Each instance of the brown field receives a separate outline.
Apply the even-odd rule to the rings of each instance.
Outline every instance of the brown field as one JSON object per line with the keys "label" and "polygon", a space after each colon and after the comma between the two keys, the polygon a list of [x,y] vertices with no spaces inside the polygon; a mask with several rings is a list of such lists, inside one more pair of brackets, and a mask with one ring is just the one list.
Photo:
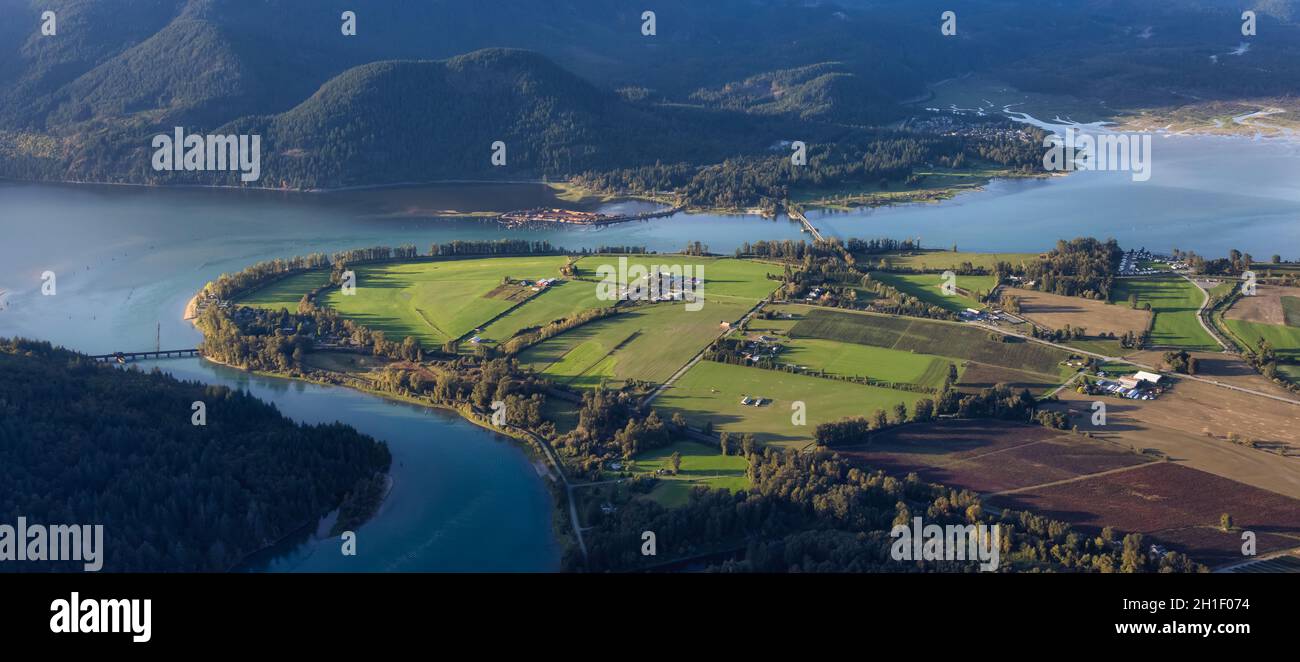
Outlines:
{"label": "brown field", "polygon": [[869,445],[837,449],[838,453],[860,466],[901,476],[914,471],[924,480],[985,493],[1024,488],[1145,463],[1152,460],[1109,443],[1062,433],[1038,426],[1002,421],[943,421],[927,424],[905,426],[873,437]]}
{"label": "brown field", "polygon": [[[1151,449],[1187,466],[1295,498],[1300,498],[1300,457],[1284,455],[1227,441],[1228,432],[1232,432],[1257,441],[1264,447],[1285,451],[1300,442],[1300,405],[1293,405],[1208,384],[1184,379],[1175,384],[1173,390],[1152,401],[1135,401],[1109,397],[1085,396],[1068,389],[1060,393],[1061,401],[1075,413],[1074,421],[1081,430],[1138,450]],[[1104,427],[1091,425],[1091,404],[1095,399],[1107,405],[1107,423]]]}
{"label": "brown field", "polygon": [[1017,288],[1005,288],[1003,292],[1019,297],[1021,302],[1021,316],[1041,326],[1053,329],[1062,329],[1068,325],[1072,328],[1083,327],[1090,336],[1112,333],[1119,336],[1129,331],[1139,333],[1149,327],[1152,315],[1151,311],[1135,310],[1123,304],[1113,305],[1101,301],[1052,294]]}
{"label": "brown field", "polygon": [[1069,522],[1092,533],[1107,525],[1122,531],[1143,533],[1210,566],[1240,561],[1241,533],[1217,531],[1221,514],[1229,513],[1238,529],[1256,532],[1259,554],[1300,546],[1300,501],[1173,463],[1157,462],[1129,469],[995,497],[992,503],[1008,508],[1024,510]]}
{"label": "brown field", "polygon": [[1287,325],[1281,300],[1283,296],[1300,297],[1300,288],[1259,285],[1255,296],[1241,296],[1225,314],[1226,319],[1240,320],[1273,325]]}
{"label": "brown field", "polygon": [[983,389],[992,387],[1000,383],[1006,384],[1016,390],[1027,388],[1035,395],[1039,395],[1054,388],[1065,380],[1048,376],[975,362],[969,362],[957,384],[958,390],[965,392],[977,392]]}

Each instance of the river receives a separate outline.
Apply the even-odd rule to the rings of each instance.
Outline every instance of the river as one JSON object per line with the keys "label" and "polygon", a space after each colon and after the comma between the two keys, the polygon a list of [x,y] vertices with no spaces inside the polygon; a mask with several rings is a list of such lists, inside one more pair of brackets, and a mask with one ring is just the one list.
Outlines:
{"label": "river", "polygon": [[[716,252],[729,252],[745,240],[805,238],[798,225],[783,219],[681,213],[668,218],[596,228],[504,229],[490,220],[427,217],[426,209],[456,209],[464,212],[559,204],[544,185],[447,185],[323,194],[12,183],[0,183],[0,336],[19,335],[44,339],[89,353],[173,348],[196,347],[199,333],[180,319],[186,301],[205,281],[263,259],[362,246],[413,243],[422,248],[448,240],[522,236],[572,248],[633,244],[670,252],[698,239]],[[1156,136],[1150,182],[1135,182],[1124,172],[1084,172],[1048,179],[995,181],[984,189],[943,202],[808,215],[826,236],[920,237],[925,245],[987,251],[1035,251],[1050,248],[1058,238],[1080,236],[1117,237],[1125,247],[1182,248],[1217,257],[1236,247],[1264,260],[1274,253],[1300,258],[1300,143],[1221,137]],[[358,530],[358,556],[343,558],[335,540],[293,539],[252,560],[246,569],[280,571],[544,571],[558,568],[560,551],[551,531],[551,498],[521,445],[448,415],[393,403],[349,390],[257,377],[190,358],[155,363],[179,377],[246,388],[296,420],[316,422],[340,420],[389,443],[393,453],[395,487],[377,516]],[[587,207],[609,212],[644,211],[648,203],[612,203]],[[56,274],[56,296],[39,294],[44,271]]]}

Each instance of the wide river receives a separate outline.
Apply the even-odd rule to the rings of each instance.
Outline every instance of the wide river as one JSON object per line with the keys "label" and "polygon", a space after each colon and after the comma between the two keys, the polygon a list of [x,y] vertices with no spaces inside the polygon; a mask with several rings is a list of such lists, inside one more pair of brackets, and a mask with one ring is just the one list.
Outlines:
{"label": "wide river", "polygon": [[[599,228],[507,230],[491,221],[427,216],[428,209],[499,210],[556,203],[541,185],[454,185],[322,194],[0,183],[0,336],[40,337],[88,353],[153,349],[157,333],[164,348],[196,347],[200,336],[180,318],[186,301],[205,281],[263,259],[362,246],[413,243],[425,250],[433,242],[513,236],[541,239],[569,248],[632,244],[669,252],[698,239],[716,252],[729,252],[746,240],[804,238],[797,223],[753,217],[692,214]],[[1217,257],[1236,247],[1266,261],[1273,253],[1300,259],[1300,144],[1277,140],[1156,136],[1150,181],[1134,182],[1128,173],[1081,173],[1051,179],[1002,181],[942,203],[809,215],[824,234],[843,237],[919,237],[926,246],[987,251],[1036,251],[1050,248],[1057,239],[1086,235],[1117,238],[1124,247],[1182,248]],[[552,503],[542,479],[521,446],[448,415],[396,404],[353,391],[258,377],[193,359],[156,362],[179,377],[246,388],[298,421],[342,421],[389,443],[393,453],[395,487],[377,516],[358,530],[358,556],[342,557],[336,542],[304,534],[251,561],[248,569],[284,571],[544,571],[558,568],[560,551],[551,531]],[[44,271],[55,272],[57,295],[39,294]],[[601,205],[600,210],[647,208],[643,202]]]}

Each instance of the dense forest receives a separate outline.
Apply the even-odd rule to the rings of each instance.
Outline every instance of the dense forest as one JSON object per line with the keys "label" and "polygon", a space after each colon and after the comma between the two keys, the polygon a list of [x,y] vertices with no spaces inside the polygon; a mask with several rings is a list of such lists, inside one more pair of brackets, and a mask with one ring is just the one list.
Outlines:
{"label": "dense forest", "polygon": [[[346,502],[351,523],[365,519],[375,506],[374,488],[392,461],[386,446],[341,424],[301,425],[286,419],[276,408],[241,391],[177,380],[169,376],[107,366],[43,342],[0,339],[0,462],[5,476],[0,483],[0,521],[12,525],[20,516],[35,524],[103,524],[105,571],[225,571],[248,555],[305,526]],[[6,570],[80,570],[80,564],[3,564]],[[205,403],[206,425],[193,425],[192,402]]]}
{"label": "dense forest", "polygon": [[649,194],[671,191],[678,193],[682,203],[694,206],[729,208],[756,206],[774,211],[793,191],[845,187],[905,188],[919,182],[914,170],[920,167],[960,168],[982,162],[1030,172],[1041,169],[1041,149],[1033,131],[1027,131],[980,139],[899,132],[861,131],[842,135],[833,143],[807,143],[807,163],[794,166],[788,139],[758,155],[736,156],[719,163],[696,166],[685,163],[666,165],[661,163],[635,168],[584,172],[572,180],[588,189],[609,193],[626,192]]}
{"label": "dense forest", "polygon": [[1054,249],[1041,258],[1028,264],[1023,273],[1030,280],[1035,281],[1034,289],[1054,294],[1108,300],[1117,274],[1122,252],[1114,238],[1103,242],[1093,238],[1078,238],[1068,241],[1060,239]]}
{"label": "dense forest", "polygon": [[[389,4],[347,0],[155,0],[123,7],[79,0],[0,0],[0,177],[168,184],[247,185],[230,172],[155,172],[150,166],[150,138],[179,126],[192,133],[258,133],[264,140],[261,186],[309,188],[453,178],[557,177],[633,169],[617,178],[649,184],[637,170],[663,164],[709,167],[690,195],[709,204],[755,204],[778,197],[784,177],[762,162],[768,146],[787,139],[822,144],[844,141],[858,128],[889,125],[915,115],[931,84],[974,74],[1032,93],[1062,94],[1097,103],[1098,120],[1120,108],[1180,106],[1187,101],[1295,96],[1300,35],[1286,0],[1259,8],[1261,29],[1248,56],[1208,58],[1218,43],[1225,51],[1239,41],[1237,10],[1186,0],[1118,7],[1102,0],[1044,0],[1033,3],[952,0],[965,31],[959,39],[941,38],[933,10],[897,0],[842,0],[836,3],[798,3],[781,0],[660,0],[656,34],[642,35],[641,6],[628,0],[567,0],[542,6],[529,0]],[[1056,35],[1081,26],[1092,35],[1063,61]],[[851,177],[854,182],[896,181],[886,159]],[[1012,164],[996,141],[962,157]],[[339,14],[347,8],[361,15],[356,36],[340,36]],[[58,37],[43,37],[36,28],[45,8],[59,16]],[[497,139],[507,144],[508,164],[492,167],[489,147]],[[1137,37],[1133,25],[1162,26]],[[874,161],[878,155],[863,150],[852,159]],[[886,157],[899,150],[882,144]]]}

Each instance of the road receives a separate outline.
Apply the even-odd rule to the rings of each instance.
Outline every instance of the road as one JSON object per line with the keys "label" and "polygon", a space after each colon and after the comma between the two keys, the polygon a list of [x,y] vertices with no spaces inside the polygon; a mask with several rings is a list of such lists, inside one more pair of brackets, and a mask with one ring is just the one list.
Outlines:
{"label": "road", "polygon": [[558,456],[548,442],[542,437],[529,430],[512,425],[506,424],[506,428],[527,435],[541,446],[553,465],[558,476],[565,487],[571,519],[571,524],[585,562],[589,556],[582,533],[576,509],[576,504],[573,493],[574,485],[568,481],[560,462]]}
{"label": "road", "polygon": [[[1156,367],[1129,360],[1122,357],[1113,357],[1052,342],[1013,332],[990,325],[977,323],[967,323],[971,325],[1007,335],[1050,346],[1076,354],[1094,357],[1109,362],[1121,363],[1134,366],[1144,370],[1156,373],[1160,372]],[[1300,401],[1268,393],[1229,384],[1203,377],[1183,374],[1179,374],[1177,378],[1199,381],[1220,387],[1295,405],[1300,405]]]}

